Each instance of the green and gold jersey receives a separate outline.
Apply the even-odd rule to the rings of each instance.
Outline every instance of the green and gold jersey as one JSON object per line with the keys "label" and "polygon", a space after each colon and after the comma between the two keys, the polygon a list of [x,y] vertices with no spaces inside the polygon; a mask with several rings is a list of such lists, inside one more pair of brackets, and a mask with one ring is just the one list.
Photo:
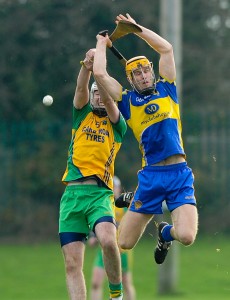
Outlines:
{"label": "green and gold jersey", "polygon": [[117,153],[120,148],[122,140],[127,129],[126,122],[121,114],[117,124],[112,124],[108,117],[100,117],[94,114],[89,103],[79,110],[73,107],[73,114],[72,137],[69,148],[68,154],[67,167],[63,176],[62,181],[65,183],[88,176],[95,175],[99,178],[111,189],[113,189],[114,163]]}

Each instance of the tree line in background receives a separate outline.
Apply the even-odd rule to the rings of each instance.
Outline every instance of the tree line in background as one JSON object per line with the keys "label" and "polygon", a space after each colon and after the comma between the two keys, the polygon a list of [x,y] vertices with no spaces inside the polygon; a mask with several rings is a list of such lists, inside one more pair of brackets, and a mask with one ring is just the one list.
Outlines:
{"label": "tree line in background", "polygon": [[[71,133],[72,101],[78,72],[80,68],[80,62],[88,49],[95,47],[97,33],[107,28],[111,33],[115,26],[114,20],[117,14],[129,12],[140,24],[159,32],[159,20],[160,0],[136,2],[133,6],[133,1],[82,0],[78,1],[70,0],[63,1],[55,0],[40,1],[32,0],[1,0],[0,5],[0,37],[1,41],[0,70],[0,91],[1,97],[0,108],[0,157],[2,167],[0,173],[0,222],[9,226],[0,231],[1,236],[11,233],[28,233],[31,227],[44,235],[48,232],[46,228],[56,229],[56,224],[59,200],[64,188],[60,181],[65,168],[68,145]],[[223,174],[223,168],[229,169],[230,162],[227,158],[218,165],[218,157],[222,157],[223,151],[228,156],[228,140],[223,138],[222,142],[217,141],[224,129],[227,135],[230,127],[226,111],[229,106],[229,67],[230,54],[228,50],[230,41],[230,0],[229,0],[183,1],[183,67],[183,87],[182,91],[183,111],[183,132],[186,152],[191,166],[195,170],[196,180],[196,191],[204,230],[211,225],[215,226],[212,218],[220,204],[225,206],[226,212],[230,211],[227,199],[224,195],[227,170],[224,179],[216,174]],[[128,131],[116,162],[116,174],[121,177],[125,190],[134,189],[137,183],[136,172],[141,168],[140,155],[136,141]],[[153,62],[156,73],[158,56],[140,39],[130,35],[117,41],[116,45],[127,58],[139,55],[147,55]],[[128,88],[123,68],[112,55],[108,52],[108,67],[112,75],[117,78]],[[42,97],[50,93],[54,98],[54,104],[50,107],[42,106]],[[220,228],[226,231],[228,223]],[[217,163],[212,157],[217,156]],[[47,224],[49,217],[51,221]]]}

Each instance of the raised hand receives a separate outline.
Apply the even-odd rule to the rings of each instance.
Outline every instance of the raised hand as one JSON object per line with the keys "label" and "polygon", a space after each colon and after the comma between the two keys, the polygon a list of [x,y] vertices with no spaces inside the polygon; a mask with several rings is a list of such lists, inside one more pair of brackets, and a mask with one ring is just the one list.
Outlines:
{"label": "raised hand", "polygon": [[127,13],[126,13],[125,17],[123,14],[119,14],[116,18],[115,24],[116,23],[117,24],[120,20],[124,20],[129,21],[135,24],[137,24],[135,20]]}
{"label": "raised hand", "polygon": [[91,49],[87,52],[84,60],[83,61],[84,66],[85,66],[88,70],[93,71],[93,67],[94,57],[96,50],[97,49],[93,48]]}

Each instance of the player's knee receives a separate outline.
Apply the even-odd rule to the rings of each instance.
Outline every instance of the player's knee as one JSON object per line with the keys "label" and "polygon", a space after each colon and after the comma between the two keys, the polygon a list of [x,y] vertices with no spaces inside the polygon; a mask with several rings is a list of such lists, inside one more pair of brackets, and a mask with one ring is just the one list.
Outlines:
{"label": "player's knee", "polygon": [[66,272],[67,274],[76,273],[78,270],[77,264],[73,262],[75,261],[71,259],[67,259],[65,262],[65,266]]}
{"label": "player's knee", "polygon": [[121,249],[125,250],[129,250],[133,249],[134,246],[133,243],[130,242],[130,241],[123,239],[118,239],[118,244]]}
{"label": "player's knee", "polygon": [[116,239],[107,239],[109,240],[105,240],[104,243],[101,244],[102,247],[104,252],[113,252],[117,247]]}
{"label": "player's knee", "polygon": [[192,245],[195,240],[195,235],[192,233],[184,233],[180,235],[179,236],[179,240],[183,245],[187,246]]}

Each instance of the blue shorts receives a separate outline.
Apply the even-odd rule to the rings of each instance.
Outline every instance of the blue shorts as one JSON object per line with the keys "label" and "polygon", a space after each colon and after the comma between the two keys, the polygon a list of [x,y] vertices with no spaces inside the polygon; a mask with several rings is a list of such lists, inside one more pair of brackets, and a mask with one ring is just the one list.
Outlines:
{"label": "blue shorts", "polygon": [[194,193],[194,189],[193,185],[194,181],[194,176],[191,169],[188,167],[186,162],[165,166],[149,166],[145,167],[138,172],[138,186],[131,204],[129,210],[135,212],[147,214],[163,214],[162,205],[164,199],[170,212],[176,208],[185,204],[189,204],[196,205],[196,201]]}

